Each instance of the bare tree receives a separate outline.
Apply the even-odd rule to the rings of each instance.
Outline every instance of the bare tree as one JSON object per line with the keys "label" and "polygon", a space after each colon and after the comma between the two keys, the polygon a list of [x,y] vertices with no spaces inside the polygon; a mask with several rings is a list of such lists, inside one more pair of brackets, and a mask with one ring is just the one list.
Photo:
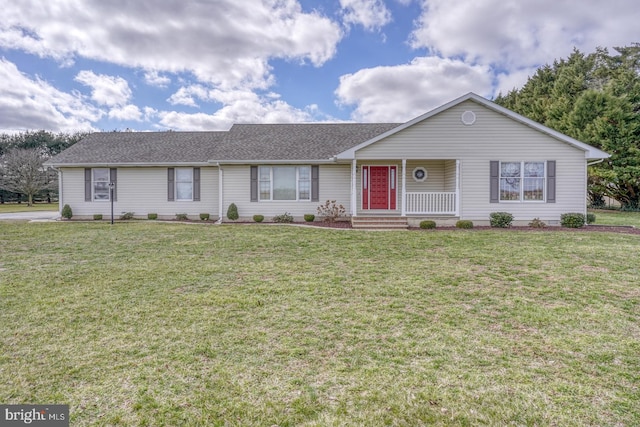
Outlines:
{"label": "bare tree", "polygon": [[8,151],[2,156],[0,164],[0,187],[8,191],[25,194],[28,198],[28,206],[33,205],[33,196],[39,192],[48,189],[50,185],[47,173],[43,166],[44,159],[41,154],[41,150],[36,148],[32,149],[12,149]]}

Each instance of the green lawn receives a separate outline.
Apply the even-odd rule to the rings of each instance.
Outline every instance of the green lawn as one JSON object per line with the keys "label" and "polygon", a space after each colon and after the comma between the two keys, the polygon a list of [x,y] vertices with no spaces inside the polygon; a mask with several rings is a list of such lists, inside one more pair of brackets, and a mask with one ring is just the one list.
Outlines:
{"label": "green lawn", "polygon": [[68,403],[71,408],[71,425],[270,426],[558,425],[628,426],[640,424],[640,236],[596,232],[483,230],[370,232],[267,225],[184,225],[168,223],[0,223],[0,403]]}
{"label": "green lawn", "polygon": [[596,215],[596,221],[595,225],[616,225],[633,226],[640,229],[640,212],[627,212],[615,210],[589,210]]}
{"label": "green lawn", "polygon": [[0,204],[0,213],[15,213],[20,212],[43,211],[58,211],[58,202],[54,203],[35,203],[31,206],[27,206],[27,203],[8,203]]}

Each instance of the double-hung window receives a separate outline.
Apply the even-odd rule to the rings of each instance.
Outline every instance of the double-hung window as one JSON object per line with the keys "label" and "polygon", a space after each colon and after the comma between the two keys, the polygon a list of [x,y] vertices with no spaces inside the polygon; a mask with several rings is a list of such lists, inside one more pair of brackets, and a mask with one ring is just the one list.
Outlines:
{"label": "double-hung window", "polygon": [[176,200],[181,201],[189,201],[193,200],[193,168],[175,168],[175,178]]}
{"label": "double-hung window", "polygon": [[258,174],[259,198],[260,201],[294,200],[307,201],[311,200],[311,166],[260,166]]}
{"label": "double-hung window", "polygon": [[545,201],[545,162],[500,162],[500,201]]}
{"label": "double-hung window", "polygon": [[92,199],[95,201],[110,201],[110,191],[109,187],[110,179],[110,168],[92,168],[92,186],[93,194]]}
{"label": "double-hung window", "polygon": [[175,201],[200,201],[201,173],[199,166],[192,168],[168,168],[168,173],[167,177],[168,187],[167,200],[172,202]]}

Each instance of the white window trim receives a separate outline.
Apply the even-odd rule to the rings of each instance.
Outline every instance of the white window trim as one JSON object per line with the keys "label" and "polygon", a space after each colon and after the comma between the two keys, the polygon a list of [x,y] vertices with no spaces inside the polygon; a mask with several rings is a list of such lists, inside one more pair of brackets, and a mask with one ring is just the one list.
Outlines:
{"label": "white window trim", "polygon": [[[175,201],[193,201],[194,183],[194,172],[193,168],[181,167],[179,168],[175,168],[174,171],[175,176],[174,177],[174,187]],[[190,180],[191,188],[191,198],[179,198],[178,185],[179,184],[178,177],[178,170],[190,170],[191,174],[191,182]]]}
{"label": "white window trim", "polygon": [[[500,161],[499,166],[498,188],[499,196],[499,203],[505,203],[509,204],[520,203],[546,203],[547,193],[547,162],[543,160],[527,160],[525,161]],[[501,194],[502,168],[502,163],[520,163],[520,181],[519,200],[501,200]],[[544,167],[544,177],[529,177],[529,178],[538,179],[542,178],[543,182],[542,186],[543,198],[540,200],[524,200],[524,180],[528,178],[524,177],[524,167],[525,163],[542,163]]]}
{"label": "white window trim", "polygon": [[[287,165],[266,165],[258,167],[258,202],[311,202],[312,198],[312,176],[311,178],[312,170],[311,165],[301,165],[297,166]],[[273,167],[286,167],[295,168],[296,174],[296,198],[288,200],[273,200]],[[308,180],[306,180],[309,184],[309,199],[300,199],[300,184],[301,180],[300,175],[300,169],[301,167],[309,168]],[[262,175],[262,168],[269,168],[269,199],[262,198],[261,183],[267,181],[261,179]]]}
{"label": "white window trim", "polygon": [[[91,192],[92,202],[111,202],[111,191],[109,187],[111,175],[110,168],[91,168]],[[103,181],[96,181],[95,176],[95,170],[107,170],[107,186],[108,190],[106,199],[96,199],[95,184],[98,182],[105,182]]]}

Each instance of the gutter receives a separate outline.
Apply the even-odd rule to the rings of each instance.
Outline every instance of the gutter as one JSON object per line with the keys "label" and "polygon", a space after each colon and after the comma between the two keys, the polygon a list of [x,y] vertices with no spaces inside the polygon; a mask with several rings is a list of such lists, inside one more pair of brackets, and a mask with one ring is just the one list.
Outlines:
{"label": "gutter", "polygon": [[258,164],[263,165],[284,165],[299,164],[303,165],[314,164],[333,164],[337,163],[337,156],[331,157],[333,158],[318,160],[319,159],[311,160],[289,160],[285,159],[279,160],[275,159],[265,160],[256,159],[246,160],[218,160],[212,159],[207,162],[208,165],[213,165],[217,166],[224,165],[254,165]]}
{"label": "gutter", "polygon": [[587,162],[587,166],[589,166],[601,163],[606,159],[602,158],[604,159],[599,159],[599,160],[588,163]]}
{"label": "gutter", "polygon": [[108,167],[112,168],[116,167],[174,167],[205,166],[210,166],[210,162],[204,162],[201,161],[197,162],[167,162],[145,163],[72,163],[49,163],[45,162],[44,165],[55,169],[58,168],[96,168],[101,167],[105,168]]}

